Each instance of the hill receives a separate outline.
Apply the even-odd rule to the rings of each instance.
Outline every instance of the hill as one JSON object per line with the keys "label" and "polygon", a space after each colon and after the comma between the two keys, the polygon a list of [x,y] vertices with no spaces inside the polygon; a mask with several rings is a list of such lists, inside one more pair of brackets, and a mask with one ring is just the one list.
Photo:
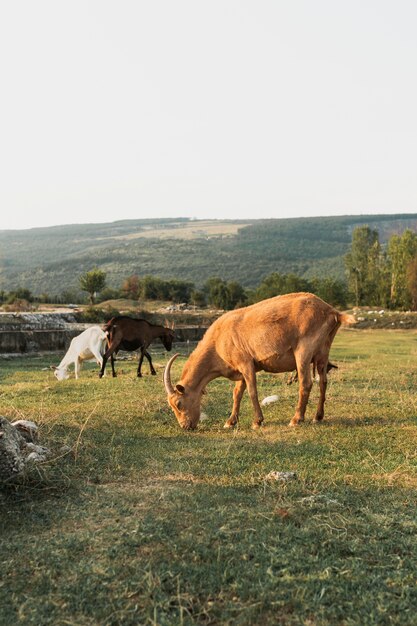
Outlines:
{"label": "hill", "polygon": [[125,220],[106,224],[70,225],[26,230],[0,231],[0,289],[11,290],[17,287],[27,287],[35,294],[58,294],[65,290],[78,289],[78,276],[96,266],[106,272],[108,286],[118,287],[127,276],[134,274],[141,276],[149,274],[167,279],[176,278],[193,281],[199,287],[209,277],[215,275],[227,280],[236,280],[247,287],[254,287],[267,275],[274,271],[284,273],[293,272],[305,277],[321,276],[344,277],[343,257],[350,245],[352,230],[359,225],[368,224],[379,231],[382,242],[407,228],[417,231],[417,214],[274,219],[266,220],[192,220],[186,218]]}

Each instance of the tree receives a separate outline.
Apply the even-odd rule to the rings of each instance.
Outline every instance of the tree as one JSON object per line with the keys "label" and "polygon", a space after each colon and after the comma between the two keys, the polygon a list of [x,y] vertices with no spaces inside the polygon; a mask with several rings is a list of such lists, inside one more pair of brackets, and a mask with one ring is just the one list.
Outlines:
{"label": "tree", "polygon": [[229,293],[229,305],[231,309],[237,308],[243,306],[247,303],[247,295],[244,289],[241,284],[235,281],[231,281],[227,284],[227,288]]}
{"label": "tree", "polygon": [[203,290],[200,290],[194,289],[191,294],[191,301],[194,306],[203,307],[206,305],[206,295]]}
{"label": "tree", "polygon": [[376,304],[380,275],[381,249],[379,241],[378,231],[372,229],[368,226],[362,226],[354,229],[352,235],[352,239],[351,250],[345,255],[345,265],[347,270],[349,287],[353,294],[355,299],[356,306],[367,304]]}
{"label": "tree", "polygon": [[391,275],[391,290],[390,297],[392,307],[407,308],[411,305],[411,296],[408,288],[407,275],[407,269],[411,261],[417,254],[417,235],[408,229],[403,232],[401,236],[397,235],[392,236],[388,243],[388,256]]}
{"label": "tree", "polygon": [[153,276],[147,275],[140,280],[140,297],[146,300],[163,300],[167,299],[167,293],[166,284],[162,280],[158,278]]}
{"label": "tree", "polygon": [[347,288],[346,284],[332,278],[322,278],[324,279],[314,278],[311,282],[311,291],[326,302],[336,307],[342,308],[346,308],[348,299]]}
{"label": "tree", "polygon": [[102,289],[98,298],[97,297],[97,302],[103,303],[109,300],[116,300],[123,296],[122,295],[121,290],[119,289],[108,287],[107,286]]}
{"label": "tree", "polygon": [[9,304],[16,301],[20,301],[33,302],[34,298],[30,290],[26,288],[21,287],[13,291],[9,292],[6,302]]}
{"label": "tree", "polygon": [[211,277],[205,284],[204,289],[207,294],[207,299],[209,303],[221,309],[230,310],[243,305],[247,302],[247,296],[243,287],[235,281],[232,281],[228,283],[219,277]]}
{"label": "tree", "polygon": [[139,277],[136,275],[132,275],[127,278],[124,281],[121,288],[123,295],[127,298],[137,300],[139,299],[140,291],[141,286],[140,285]]}
{"label": "tree", "polygon": [[268,298],[289,293],[305,291],[311,291],[311,286],[308,281],[294,274],[280,274],[275,272],[265,277],[258,287],[255,292],[255,301],[259,301]]}
{"label": "tree", "polygon": [[175,280],[166,281],[166,288],[169,301],[170,300],[177,303],[183,302],[188,303],[191,299],[191,294],[194,288],[194,284],[189,281],[177,280],[173,279]]}
{"label": "tree", "polygon": [[412,310],[417,310],[417,255],[412,258],[407,267],[407,285],[411,300]]}
{"label": "tree", "polygon": [[106,273],[101,270],[95,268],[92,270],[87,272],[79,277],[80,288],[88,293],[90,298],[90,303],[93,305],[95,301],[96,294],[104,288],[106,283]]}
{"label": "tree", "polygon": [[207,280],[205,285],[205,289],[207,293],[208,302],[218,308],[223,309],[229,309],[229,294],[227,288],[226,282],[218,277],[212,277]]}

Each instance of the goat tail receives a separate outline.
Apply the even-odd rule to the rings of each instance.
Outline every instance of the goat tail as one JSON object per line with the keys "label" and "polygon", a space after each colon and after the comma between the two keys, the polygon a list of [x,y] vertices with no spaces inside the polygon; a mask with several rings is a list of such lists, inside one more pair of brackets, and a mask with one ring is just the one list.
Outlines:
{"label": "goat tail", "polygon": [[338,312],[338,318],[341,325],[346,325],[346,326],[355,324],[356,320],[354,316],[350,314],[342,313]]}

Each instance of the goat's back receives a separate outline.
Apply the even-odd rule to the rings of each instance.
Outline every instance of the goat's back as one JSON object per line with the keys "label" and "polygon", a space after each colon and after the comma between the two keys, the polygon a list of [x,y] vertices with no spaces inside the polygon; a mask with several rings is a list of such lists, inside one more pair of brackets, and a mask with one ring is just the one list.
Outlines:
{"label": "goat's back", "polygon": [[234,359],[234,355],[249,354],[255,361],[263,361],[274,355],[296,350],[303,341],[313,352],[324,342],[330,342],[343,320],[343,315],[312,293],[295,293],[274,297],[243,308],[228,312],[216,320],[208,330],[202,342],[214,343],[218,354],[230,363]]}
{"label": "goat's back", "polygon": [[110,340],[115,336],[128,340],[134,340],[147,334],[151,325],[150,323],[143,319],[132,318],[127,316],[117,316],[112,318],[103,326],[103,330],[109,333]]}

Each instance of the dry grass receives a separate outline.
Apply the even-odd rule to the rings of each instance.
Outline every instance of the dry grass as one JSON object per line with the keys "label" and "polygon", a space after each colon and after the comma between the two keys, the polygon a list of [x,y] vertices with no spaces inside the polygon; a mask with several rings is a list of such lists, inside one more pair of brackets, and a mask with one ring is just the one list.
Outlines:
{"label": "dry grass", "polygon": [[196,221],[173,223],[169,226],[162,228],[146,227],[135,233],[108,237],[109,240],[132,240],[140,238],[174,239],[185,239],[185,240],[223,236],[234,236],[243,225],[241,222],[220,222],[216,220],[200,220]]}

